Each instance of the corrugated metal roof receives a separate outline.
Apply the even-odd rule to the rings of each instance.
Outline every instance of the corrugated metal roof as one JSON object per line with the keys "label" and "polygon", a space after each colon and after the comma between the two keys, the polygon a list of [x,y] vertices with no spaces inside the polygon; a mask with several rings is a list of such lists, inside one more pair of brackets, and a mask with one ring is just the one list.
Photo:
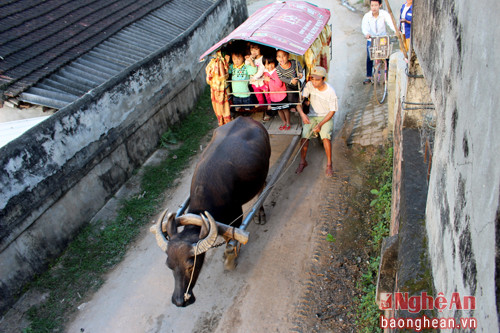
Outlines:
{"label": "corrugated metal roof", "polygon": [[18,95],[37,82],[62,66],[75,59],[125,27],[166,4],[168,0],[51,0],[44,1],[33,0],[9,0],[0,2],[0,89],[5,96],[13,97]]}
{"label": "corrugated metal roof", "polygon": [[[24,92],[19,88],[19,84],[14,84],[10,88],[13,93],[16,88],[21,91],[19,98],[23,101],[59,109],[76,100],[87,92],[108,80],[128,67],[160,49],[188,29],[208,8],[214,4],[215,0],[184,1],[178,0],[172,0],[167,2],[163,1],[164,5],[119,31],[73,61],[48,76]],[[81,1],[87,4],[94,2],[90,0]],[[46,76],[50,69],[42,69],[41,72],[47,71]],[[58,2],[54,0],[46,3]]]}

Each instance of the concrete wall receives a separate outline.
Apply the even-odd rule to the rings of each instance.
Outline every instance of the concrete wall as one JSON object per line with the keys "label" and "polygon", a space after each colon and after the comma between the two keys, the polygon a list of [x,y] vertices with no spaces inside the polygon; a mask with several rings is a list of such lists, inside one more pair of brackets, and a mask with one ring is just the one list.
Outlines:
{"label": "concrete wall", "polygon": [[450,300],[452,292],[459,292],[461,296],[471,295],[476,297],[476,311],[446,310],[437,314],[442,317],[476,317],[480,332],[498,332],[497,297],[495,280],[498,270],[495,260],[495,254],[498,249],[499,218],[500,152],[500,114],[498,110],[500,99],[497,86],[498,80],[500,41],[496,36],[499,29],[496,24],[500,10],[500,3],[495,0],[474,1],[447,1],[419,0],[414,2],[413,45],[428,83],[437,112],[437,123],[434,152],[426,212],[426,224],[430,257],[432,262],[434,286],[437,293],[442,292]]}
{"label": "concrete wall", "polygon": [[403,131],[404,113],[402,109],[401,101],[403,100],[407,85],[407,78],[405,74],[406,62],[405,64],[402,52],[397,52],[392,55],[390,59],[388,78],[388,95],[387,99],[388,115],[388,128],[393,140],[393,167],[391,221],[390,236],[396,235],[399,231],[401,187],[402,175],[403,147],[403,139],[402,135]]}
{"label": "concrete wall", "polygon": [[198,63],[198,56],[247,18],[246,0],[234,1],[220,0],[186,32],[164,48],[103,85],[91,91],[76,102],[61,110],[14,141],[0,149],[0,281],[0,312],[4,311],[24,285],[32,276],[45,268],[49,260],[60,254],[70,240],[113,195],[131,174],[156,148],[159,137],[168,127],[182,119],[191,110],[200,94],[206,87],[204,69],[205,63]]}
{"label": "concrete wall", "polygon": [[428,147],[432,146],[436,114],[435,108],[430,97],[429,89],[415,53],[412,53],[408,61],[405,60],[402,51],[391,54],[388,79],[388,96],[387,100],[388,116],[388,127],[393,139],[394,154],[393,167],[393,178],[391,220],[391,226],[390,235],[395,235],[399,233],[400,213],[401,209],[400,204],[402,183],[403,179],[402,170],[404,161],[403,152],[403,133],[405,129],[415,129],[420,132],[417,146],[413,148],[409,154],[418,154],[420,159],[426,164],[423,168],[426,175],[422,180],[427,182],[431,150],[426,148],[426,140],[430,140]]}

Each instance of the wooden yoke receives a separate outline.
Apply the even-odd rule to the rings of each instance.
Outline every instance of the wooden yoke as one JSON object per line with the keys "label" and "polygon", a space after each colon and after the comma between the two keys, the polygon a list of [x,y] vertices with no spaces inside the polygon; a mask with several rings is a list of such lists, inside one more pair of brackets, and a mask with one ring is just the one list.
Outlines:
{"label": "wooden yoke", "polygon": [[[246,244],[248,241],[249,234],[247,231],[237,228],[218,222],[216,222],[217,227],[218,231],[218,235],[222,236],[226,241],[233,239],[237,241],[242,244]],[[202,222],[201,217],[198,215],[188,213],[178,217],[178,220],[181,225],[194,225],[201,226]]]}

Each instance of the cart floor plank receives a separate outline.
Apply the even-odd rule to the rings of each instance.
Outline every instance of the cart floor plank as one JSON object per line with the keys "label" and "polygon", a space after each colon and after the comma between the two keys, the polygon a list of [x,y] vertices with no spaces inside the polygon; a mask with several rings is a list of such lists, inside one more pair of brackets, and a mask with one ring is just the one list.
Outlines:
{"label": "cart floor plank", "polygon": [[279,128],[283,123],[278,115],[271,117],[271,121],[263,122],[263,112],[256,112],[252,114],[252,118],[256,120],[261,122],[267,130],[270,135],[300,135],[302,131],[302,125],[301,120],[297,112],[291,112],[291,129],[286,131],[284,130],[279,130]]}

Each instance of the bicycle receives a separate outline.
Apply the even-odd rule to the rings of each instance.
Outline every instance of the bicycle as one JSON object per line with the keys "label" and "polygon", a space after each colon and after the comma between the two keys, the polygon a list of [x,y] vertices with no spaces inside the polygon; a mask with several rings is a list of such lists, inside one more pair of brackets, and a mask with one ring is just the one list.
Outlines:
{"label": "bicycle", "polygon": [[376,37],[371,37],[370,58],[373,62],[373,70],[372,75],[374,86],[374,94],[375,98],[379,104],[382,104],[385,100],[387,96],[387,83],[388,65],[387,60],[390,56],[392,47],[389,36],[380,36]]}

